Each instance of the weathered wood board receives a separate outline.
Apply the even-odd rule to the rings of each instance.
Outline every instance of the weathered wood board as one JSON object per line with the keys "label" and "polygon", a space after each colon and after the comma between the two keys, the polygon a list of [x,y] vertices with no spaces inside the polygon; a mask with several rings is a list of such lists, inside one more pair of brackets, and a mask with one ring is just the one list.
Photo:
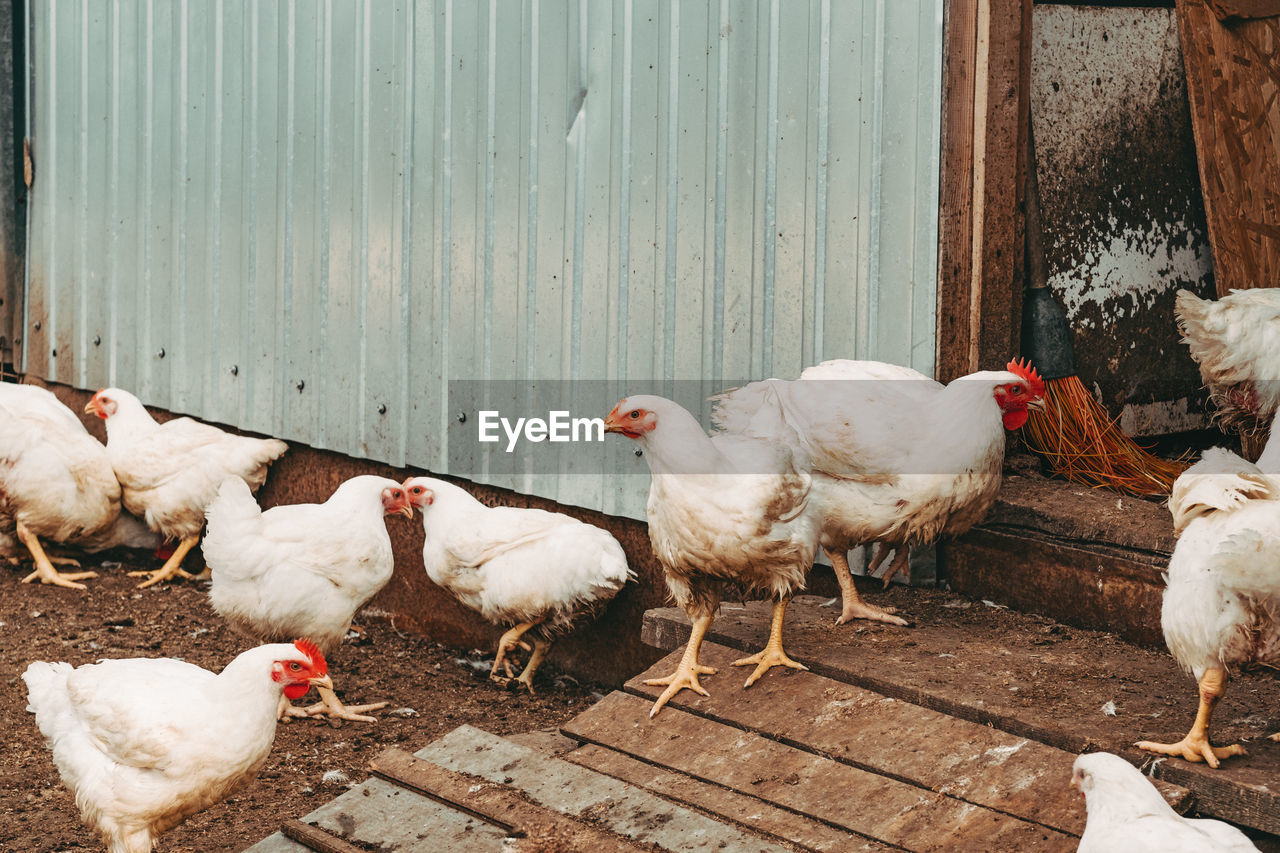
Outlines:
{"label": "weathered wood board", "polygon": [[1037,824],[780,743],[753,732],[739,730],[669,707],[655,721],[648,718],[650,702],[624,693],[613,693],[563,727],[568,736],[620,750],[642,760],[665,766],[845,829],[858,836],[913,851],[965,849],[996,851],[1074,851],[1079,838]]}
{"label": "weathered wood board", "polygon": [[665,800],[636,787],[578,765],[528,749],[469,726],[463,726],[414,754],[419,758],[493,782],[516,787],[536,803],[567,816],[583,820],[627,838],[639,839],[672,851],[718,851],[728,849],[750,853],[784,853],[782,847]]}
{"label": "weathered wood board", "polygon": [[[1220,296],[1233,289],[1276,286],[1280,281],[1280,25],[1274,17],[1221,22],[1205,0],[1178,0],[1176,5],[1186,71],[1201,183],[1213,252],[1216,285]],[[1276,14],[1260,2],[1219,2],[1220,11],[1235,14]]]}
{"label": "weathered wood board", "polygon": [[[378,845],[395,838],[402,853],[449,853],[460,850],[501,853],[507,833],[486,822],[454,810],[441,807],[439,803],[379,779],[370,779],[304,817],[303,823],[312,824],[339,838],[358,844]],[[310,848],[276,834],[248,849],[247,853],[299,853]]]}
{"label": "weathered wood board", "polygon": [[[788,609],[786,635],[787,652],[818,674],[1075,753],[1105,748],[1136,761],[1149,757],[1130,746],[1140,738],[1176,740],[1184,734],[1195,711],[1195,687],[1167,655],[1143,651],[1100,633],[1089,642],[1055,636],[1053,625],[1043,625],[1043,632],[1005,631],[995,616],[959,643],[954,630],[918,622],[913,630],[879,625],[833,626],[833,613],[814,597],[801,596]],[[1280,745],[1263,739],[1249,742],[1250,757],[1229,761],[1219,771],[1170,759],[1156,764],[1156,776],[1194,791],[1197,812],[1280,834]],[[763,602],[722,609],[707,638],[737,650],[756,651],[765,643],[769,621],[769,607]],[[1215,719],[1239,731],[1248,715],[1272,712],[1280,705],[1280,686],[1272,677],[1234,681]],[[642,634],[647,642],[669,651],[681,647],[688,637],[688,621],[681,610],[670,608],[647,613]],[[746,694],[736,673],[705,677],[702,684],[719,700],[738,701]],[[751,690],[775,680],[795,678],[775,670]],[[1103,701],[1114,701],[1116,716],[1102,713]],[[1034,661],[1033,669],[1011,665]]]}
{"label": "weathered wood board", "polygon": [[836,853],[877,853],[891,849],[881,844],[852,836],[846,831],[710,782],[705,782],[680,772],[645,762],[609,748],[587,743],[566,754],[565,759],[650,791],[672,801],[692,806],[730,822],[771,836],[798,849]]}
{"label": "weathered wood board", "polygon": [[[980,805],[1014,815],[1077,836],[1084,831],[1084,815],[1079,794],[1068,786],[1076,754],[811,673],[797,672],[771,681],[767,678],[749,690],[735,690],[704,697],[685,691],[674,699],[676,707],[739,728],[764,732],[782,742]],[[625,685],[628,691],[654,699],[660,689],[643,684],[645,679],[661,676],[674,668],[679,652],[674,653]],[[740,653],[719,645],[703,643],[701,662],[733,675],[729,665]],[[1186,812],[1192,804],[1189,790],[1166,784],[1161,791],[1176,810]]]}

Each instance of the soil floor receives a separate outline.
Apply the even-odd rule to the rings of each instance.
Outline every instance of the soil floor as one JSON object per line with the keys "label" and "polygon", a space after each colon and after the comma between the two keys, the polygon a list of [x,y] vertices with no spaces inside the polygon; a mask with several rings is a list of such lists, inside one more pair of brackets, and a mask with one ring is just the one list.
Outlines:
{"label": "soil floor", "polygon": [[[539,670],[538,695],[508,692],[489,681],[484,660],[492,661],[492,651],[461,650],[398,632],[394,625],[365,612],[357,618],[366,636],[349,638],[330,661],[339,697],[350,703],[390,700],[376,723],[297,720],[279,726],[271,756],[256,780],[224,802],[199,813],[160,838],[163,853],[217,853],[241,850],[277,830],[282,820],[304,815],[368,777],[367,763],[388,745],[415,750],[466,722],[501,736],[557,726],[593,704],[607,688],[559,676],[551,663]],[[85,592],[19,582],[31,566],[0,568],[0,731],[4,732],[0,762],[0,850],[33,853],[103,850],[100,840],[79,821],[74,799],[62,782],[26,704],[26,688],[20,676],[31,660],[66,661],[76,666],[105,658],[172,656],[215,671],[254,643],[233,632],[210,608],[204,584],[186,581],[139,590],[125,571],[154,565],[99,567],[91,557],[84,566],[101,572]]]}

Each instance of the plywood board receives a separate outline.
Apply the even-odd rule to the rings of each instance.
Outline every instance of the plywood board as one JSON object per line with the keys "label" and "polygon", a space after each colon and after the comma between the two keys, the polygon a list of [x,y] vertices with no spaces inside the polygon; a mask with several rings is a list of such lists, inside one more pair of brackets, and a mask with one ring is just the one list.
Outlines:
{"label": "plywood board", "polygon": [[[1280,38],[1280,20],[1269,18],[1221,22],[1205,0],[1177,0],[1177,11],[1187,77],[1200,176],[1213,252],[1217,290],[1220,296],[1234,289],[1280,285]],[[1256,4],[1225,3],[1220,5],[1251,13],[1267,12]]]}

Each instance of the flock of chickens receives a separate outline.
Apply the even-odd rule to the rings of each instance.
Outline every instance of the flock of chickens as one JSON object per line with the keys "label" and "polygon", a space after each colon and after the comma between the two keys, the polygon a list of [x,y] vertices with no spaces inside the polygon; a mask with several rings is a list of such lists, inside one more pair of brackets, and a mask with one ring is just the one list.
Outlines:
{"label": "flock of chickens", "polygon": [[[99,391],[84,410],[105,420],[105,448],[53,394],[33,386],[2,384],[0,388],[0,552],[15,557],[21,542],[36,564],[29,580],[80,589],[93,572],[59,572],[41,542],[94,551],[117,546],[172,549],[162,568],[144,575],[143,588],[179,576],[208,578],[211,605],[231,626],[260,645],[238,656],[217,675],[174,659],[110,660],[74,668],[64,663],[33,662],[24,675],[36,720],[85,819],[116,853],[148,853],[158,835],[251,779],[267,757],[279,718],[321,714],[359,721],[386,703],[346,706],[335,696],[325,656],[337,652],[357,610],[391,579],[394,562],[385,516],[423,514],[427,576],[490,621],[509,627],[499,643],[491,677],[528,688],[555,635],[607,602],[633,577],[621,546],[609,533],[565,515],[531,509],[485,506],[458,485],[431,478],[354,477],[324,502],[260,509],[254,496],[285,442],[233,435],[185,417],[158,424],[132,394],[115,388]],[[860,618],[906,625],[903,619],[860,599],[845,555],[854,546],[878,547],[870,566],[888,580],[907,569],[909,549],[963,533],[988,513],[1000,485],[1006,430],[1017,430],[1044,398],[1045,384],[1027,363],[972,374],[944,386],[908,368],[842,359],[811,367],[795,381],[764,380],[716,396],[711,436],[682,406],[659,396],[627,396],[608,414],[605,429],[637,441],[651,470],[648,529],[670,593],[693,621],[686,649],[649,716],[684,688],[706,695],[698,652],[726,587],[769,596],[775,606],[766,647],[733,665],[753,666],[747,688],[775,666],[805,669],[782,649],[783,618],[791,596],[802,588],[820,547],[831,559],[844,596],[840,622]],[[1207,725],[1231,669],[1250,663],[1280,663],[1280,465],[1280,440],[1271,440],[1256,465],[1217,447],[1177,480],[1169,504],[1180,538],[1169,568],[1162,623],[1171,652],[1199,680],[1200,706],[1193,728],[1179,744],[1140,743],[1146,749],[1217,765],[1244,748],[1210,746]],[[1253,289],[1210,303],[1181,292],[1178,319],[1215,400],[1234,422],[1268,423],[1280,400],[1270,338],[1280,333],[1280,293]],[[1255,849],[1226,824],[1178,819],[1127,761],[1102,754],[1080,757],[1073,780],[1087,799],[1091,823],[1079,849],[1088,851],[1099,821],[1131,833],[1134,850]],[[206,571],[194,576],[180,567],[202,533]],[[1143,833],[1152,821],[1170,827],[1155,847]],[[291,705],[313,687],[321,701],[304,709]],[[530,653],[519,676],[511,666],[516,648]]]}

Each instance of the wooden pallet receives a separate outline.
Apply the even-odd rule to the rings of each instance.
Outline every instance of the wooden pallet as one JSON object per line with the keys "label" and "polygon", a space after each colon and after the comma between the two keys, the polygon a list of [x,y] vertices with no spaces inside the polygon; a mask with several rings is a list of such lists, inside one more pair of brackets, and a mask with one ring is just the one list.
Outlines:
{"label": "wooden pallet", "polygon": [[[813,596],[800,596],[787,612],[787,652],[812,668],[811,674],[773,671],[749,690],[742,689],[737,671],[703,679],[709,699],[682,692],[675,707],[733,726],[757,730],[779,741],[938,790],[993,808],[1072,834],[1082,826],[1080,804],[1053,794],[1056,785],[1064,790],[1075,753],[1103,749],[1141,763],[1153,757],[1131,747],[1134,741],[1173,726],[1181,733],[1194,713],[1194,685],[1165,654],[1143,653],[1142,670],[1133,672],[1132,648],[1122,657],[1113,637],[1080,650],[1067,644],[1047,654],[1030,655],[1032,637],[981,633],[960,645],[951,633],[943,646],[929,624],[904,629],[832,627],[833,611]],[[1228,761],[1218,771],[1172,758],[1154,763],[1156,779],[1180,786],[1197,813],[1280,835],[1280,745],[1259,739],[1249,745],[1250,757]],[[718,666],[728,656],[761,649],[768,635],[770,608],[763,602],[723,609],[707,638],[727,649],[713,651],[707,660]],[[648,611],[642,630],[646,643],[677,651],[687,639],[690,624],[681,610],[671,608]],[[1021,742],[1031,759],[1024,767],[1012,762],[1000,768],[986,792],[959,787],[956,779],[980,780],[987,771],[977,752],[1010,747]],[[1235,699],[1259,714],[1274,711],[1277,684],[1267,678],[1233,684]],[[874,707],[874,696],[912,710],[858,710],[855,723],[832,727],[826,720],[827,690],[860,708]],[[1004,668],[1002,655],[1037,658],[1038,682],[1055,684],[1050,697],[1028,699],[1038,686]],[[1080,695],[1097,696],[1099,681],[1106,682],[1123,709],[1118,718],[1072,701],[1078,684]],[[634,678],[625,689],[645,697],[654,692]],[[1032,779],[1025,798],[1007,793],[1022,779]],[[977,734],[1014,739],[986,747]],[[674,667],[674,656],[653,668],[662,674]],[[971,736],[952,735],[966,724]],[[1044,777],[1028,776],[1039,766]]]}
{"label": "wooden pallet", "polygon": [[247,853],[353,853],[370,849],[393,849],[402,853],[451,853],[455,852],[532,853],[536,851],[685,851],[692,853],[731,850],[752,853],[786,853],[786,849],[753,832],[709,817],[606,774],[464,725],[413,755],[398,749],[389,749],[372,762],[374,777],[299,820],[286,821],[279,832],[248,849]]}

